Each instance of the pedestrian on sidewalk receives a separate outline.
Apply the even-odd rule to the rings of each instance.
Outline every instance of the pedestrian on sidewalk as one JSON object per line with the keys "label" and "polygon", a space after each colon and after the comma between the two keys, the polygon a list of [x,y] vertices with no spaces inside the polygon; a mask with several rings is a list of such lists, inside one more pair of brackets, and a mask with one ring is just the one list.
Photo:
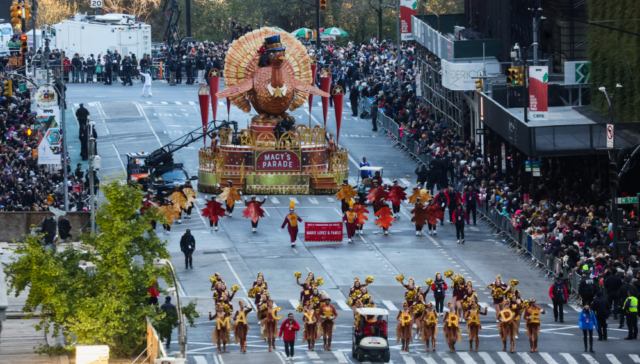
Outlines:
{"label": "pedestrian on sidewalk", "polygon": [[189,269],[189,268],[193,269],[192,262],[192,255],[196,248],[196,244],[195,239],[193,235],[191,235],[190,229],[187,229],[185,233],[181,238],[180,243],[180,247],[185,256],[185,269]]}
{"label": "pedestrian on sidewalk", "polygon": [[593,328],[598,329],[596,318],[594,312],[590,310],[590,306],[587,304],[581,312],[579,316],[579,326],[583,331],[583,338],[584,342],[585,352],[587,352],[587,336],[589,340],[589,351],[593,353]]}
{"label": "pedestrian on sidewalk", "polygon": [[602,292],[597,292],[596,297],[591,305],[591,309],[595,312],[597,324],[598,336],[599,336],[598,341],[607,341],[607,318],[611,313],[610,306],[607,301],[603,296]]}
{"label": "pedestrian on sidewalk", "polygon": [[173,328],[177,326],[177,320],[178,322],[177,314],[177,310],[175,305],[171,304],[171,297],[167,296],[165,299],[165,304],[161,305],[161,309],[165,314],[165,318],[162,320],[163,322],[162,328],[158,332],[160,336],[160,340],[166,339],[166,349],[170,350],[171,336]]}
{"label": "pedestrian on sidewalk", "polygon": [[465,220],[467,225],[469,223],[469,219],[467,213],[463,210],[462,206],[463,205],[459,203],[456,210],[452,213],[452,218],[455,222],[456,233],[457,243],[460,244],[465,244],[464,234]]}
{"label": "pedestrian on sidewalk", "polygon": [[557,276],[555,282],[549,289],[549,295],[552,300],[553,304],[554,319],[557,323],[558,319],[563,324],[563,306],[568,300],[567,288],[563,281],[562,276]]}
{"label": "pedestrian on sidewalk", "polygon": [[279,332],[279,337],[283,339],[285,348],[285,353],[288,360],[293,360],[294,352],[294,346],[296,338],[296,332],[300,330],[300,325],[295,321],[293,313],[289,313],[287,319],[281,324]]}

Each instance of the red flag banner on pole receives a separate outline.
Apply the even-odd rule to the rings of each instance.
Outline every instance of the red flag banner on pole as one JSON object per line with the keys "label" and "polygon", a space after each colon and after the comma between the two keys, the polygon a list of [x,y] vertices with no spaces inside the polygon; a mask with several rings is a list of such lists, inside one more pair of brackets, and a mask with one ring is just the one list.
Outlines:
{"label": "red flag banner on pole", "polygon": [[[328,93],[330,92],[331,80],[331,71],[328,68],[322,69],[320,76],[320,89]],[[329,97],[322,97],[323,116],[324,120],[324,126],[326,127],[328,107],[329,105]]]}
{"label": "red flag banner on pole", "polygon": [[[201,114],[203,128],[203,132],[206,133],[206,129],[208,122],[209,100],[209,96],[210,94],[208,86],[201,86],[198,91],[198,96]],[[204,138],[204,144],[206,148],[206,134]]]}
{"label": "red flag banner on pole", "polygon": [[231,102],[229,98],[227,98],[226,101],[227,105],[228,117],[228,121],[230,121],[230,112]]}
{"label": "red flag banner on pole", "polygon": [[219,90],[220,74],[219,70],[215,68],[210,70],[209,75],[210,95],[212,107],[213,115],[213,120],[217,120],[217,113],[218,99],[216,95]]}
{"label": "red flag banner on pole", "polygon": [[[311,67],[312,75],[312,86],[315,87],[316,81],[317,65],[316,63],[312,63],[310,67]],[[309,94],[308,103],[309,101],[309,113],[311,114],[312,105],[313,101],[313,94]]]}
{"label": "red flag banner on pole", "polygon": [[343,107],[344,94],[344,90],[341,86],[337,85],[333,88],[332,93],[334,104],[335,117],[336,121],[337,130],[336,141],[336,145],[339,141],[342,115]]}

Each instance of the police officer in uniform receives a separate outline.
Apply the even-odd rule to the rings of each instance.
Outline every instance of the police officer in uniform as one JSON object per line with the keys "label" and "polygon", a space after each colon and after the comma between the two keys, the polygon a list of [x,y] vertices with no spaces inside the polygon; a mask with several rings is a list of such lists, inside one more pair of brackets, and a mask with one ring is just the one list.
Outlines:
{"label": "police officer in uniform", "polygon": [[187,79],[186,84],[190,85],[194,83],[193,71],[192,70],[195,65],[193,55],[190,54],[187,58],[186,62],[185,63],[185,68],[187,76]]}
{"label": "police officer in uniform", "polygon": [[132,67],[130,58],[127,56],[122,62],[123,80],[124,78],[123,85],[124,86],[126,86],[128,82],[130,86],[133,86],[131,77]]}
{"label": "police officer in uniform", "polygon": [[626,340],[636,340],[638,337],[638,325],[637,318],[638,299],[634,296],[630,290],[627,293],[627,297],[624,303],[623,308],[627,318],[628,332],[628,337],[624,338]]}

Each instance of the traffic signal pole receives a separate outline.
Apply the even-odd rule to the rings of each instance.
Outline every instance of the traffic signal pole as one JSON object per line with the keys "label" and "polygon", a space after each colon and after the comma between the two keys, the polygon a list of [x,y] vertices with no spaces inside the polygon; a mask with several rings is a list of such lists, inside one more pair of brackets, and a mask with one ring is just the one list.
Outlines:
{"label": "traffic signal pole", "polygon": [[320,0],[316,0],[315,2],[316,12],[316,35],[317,37],[316,42],[316,46],[317,50],[316,55],[321,54],[321,50],[320,29]]}

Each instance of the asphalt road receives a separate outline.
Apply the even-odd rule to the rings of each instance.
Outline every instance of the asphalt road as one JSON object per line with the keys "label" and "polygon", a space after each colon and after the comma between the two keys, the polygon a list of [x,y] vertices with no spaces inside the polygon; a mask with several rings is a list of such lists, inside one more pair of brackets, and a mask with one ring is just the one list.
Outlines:
{"label": "asphalt road", "polygon": [[[409,364],[458,363],[568,363],[640,363],[638,341],[624,341],[626,329],[621,330],[611,321],[609,341],[594,343],[595,354],[584,353],[582,335],[577,326],[578,307],[565,305],[565,324],[555,323],[548,294],[549,283],[517,257],[482,225],[467,227],[466,245],[456,244],[454,228],[447,223],[438,229],[438,236],[416,236],[410,217],[411,205],[403,205],[400,219],[391,227],[389,236],[384,236],[371,220],[364,226],[365,235],[356,237],[354,244],[342,243],[306,243],[299,240],[296,248],[291,248],[286,231],[280,229],[290,201],[295,199],[297,211],[305,221],[340,221],[340,205],[333,196],[300,195],[296,196],[269,196],[265,207],[268,215],[260,221],[257,233],[251,233],[251,227],[238,208],[232,218],[224,218],[217,233],[209,232],[208,223],[198,214],[204,204],[204,197],[201,193],[192,219],[173,225],[171,234],[165,236],[179,277],[181,294],[191,301],[196,299],[202,316],[188,334],[188,356],[190,364],[285,363],[283,343],[277,341],[278,351],[270,354],[260,335],[255,314],[250,314],[250,328],[247,354],[240,354],[238,344],[228,347],[229,353],[218,355],[211,336],[213,325],[207,319],[207,311],[213,310],[209,277],[219,271],[229,286],[236,284],[241,287],[234,300],[245,299],[258,271],[264,273],[272,296],[283,313],[294,312],[300,294],[293,273],[312,271],[324,280],[323,290],[330,295],[339,313],[332,351],[307,351],[306,345],[297,341],[295,363],[356,363],[351,356],[351,326],[354,318],[346,305],[348,291],[355,277],[374,276],[375,282],[368,288],[378,306],[390,310],[390,338],[393,362]],[[530,353],[526,334],[522,333],[516,344],[516,354],[503,353],[492,310],[483,320],[480,353],[468,352],[465,333],[456,353],[449,354],[442,333],[437,339],[437,353],[426,353],[422,343],[412,343],[410,353],[399,352],[400,344],[395,343],[395,316],[403,300],[404,290],[395,280],[395,276],[415,277],[418,284],[449,268],[473,281],[482,303],[492,303],[487,287],[499,273],[505,281],[516,278],[525,298],[535,297],[547,313],[543,317],[538,353]],[[70,135],[69,144],[73,166],[80,159],[76,120],[73,115],[79,103],[84,103],[97,125],[99,153],[103,159],[99,177],[123,175],[126,153],[154,150],[201,125],[196,85],[180,85],[171,88],[166,82],[154,81],[152,98],[140,97],[142,86],[138,81],[133,86],[90,84],[68,84],[68,122]],[[350,150],[350,183],[356,183],[358,161],[365,155],[372,165],[384,167],[384,180],[398,179],[401,185],[415,184],[414,166],[380,134],[371,131],[371,121],[353,118],[346,99],[339,143]],[[178,240],[188,227],[195,235],[197,247],[194,257],[194,269],[185,270]],[[197,175],[199,145],[192,145],[177,152],[175,160],[184,164],[191,175]],[[310,122],[306,106],[292,113],[300,123],[322,124],[322,109],[316,96]],[[245,126],[250,116],[232,106],[230,118]],[[335,131],[334,110],[330,109],[327,125]],[[222,101],[217,113],[219,119],[226,119],[226,108]],[[177,350],[177,332],[174,332],[171,352]],[[296,319],[301,322],[301,314],[296,314]]]}

